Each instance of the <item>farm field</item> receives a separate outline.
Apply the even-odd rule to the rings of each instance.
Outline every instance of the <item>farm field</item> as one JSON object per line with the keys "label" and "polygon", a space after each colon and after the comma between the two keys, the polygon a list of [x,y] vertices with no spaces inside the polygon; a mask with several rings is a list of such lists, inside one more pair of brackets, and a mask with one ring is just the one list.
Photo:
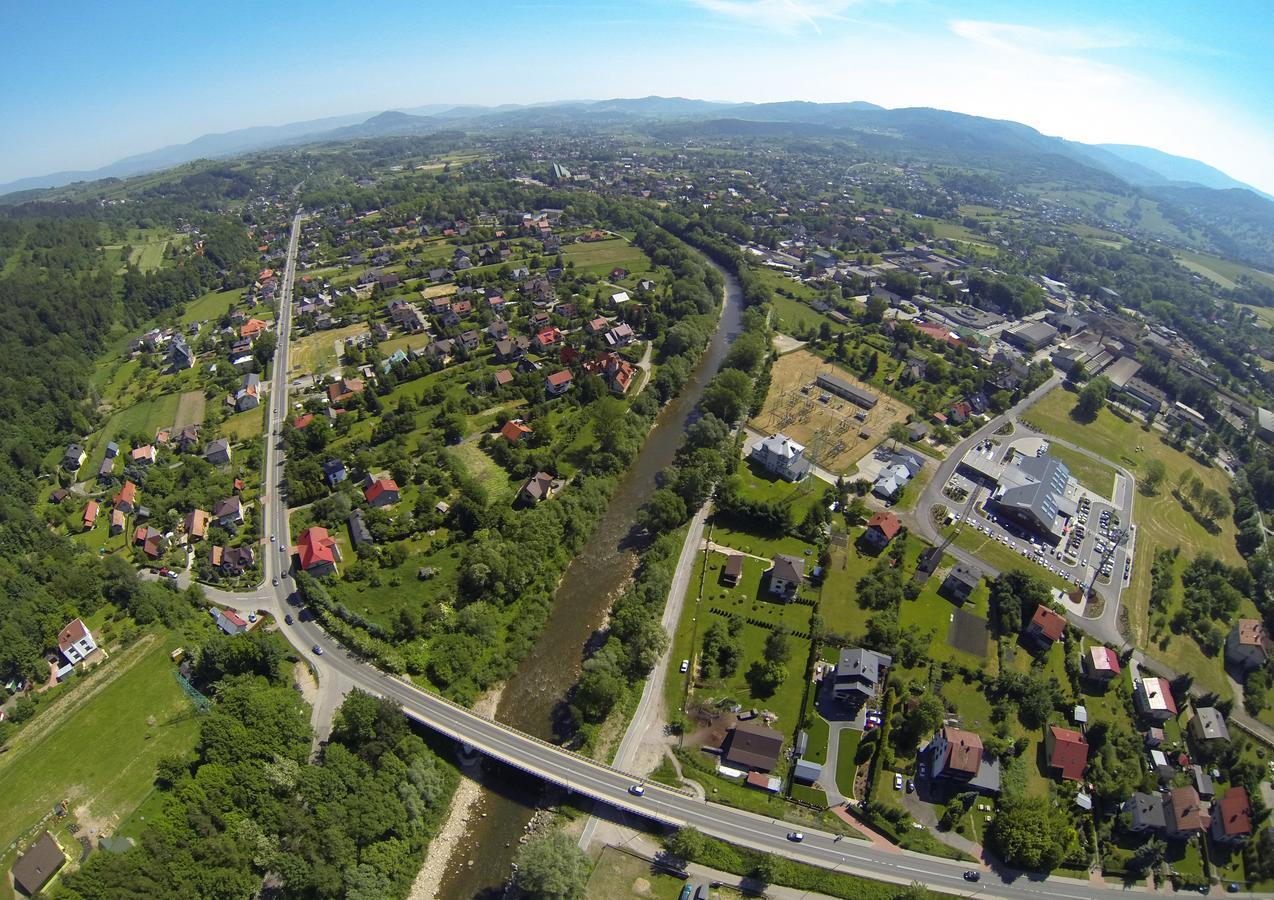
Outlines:
{"label": "farm field", "polygon": [[[194,745],[199,726],[190,701],[178,684],[169,655],[180,641],[168,632],[151,633],[115,655],[54,704],[43,710],[0,758],[0,790],[6,801],[0,805],[0,841],[7,843],[34,824],[53,804],[66,799],[80,824],[110,829],[143,800],[151,789],[158,760],[164,756],[187,753]],[[84,735],[111,736],[92,743],[92,752],[85,752]]]}
{"label": "farm field", "polygon": [[512,501],[514,493],[518,486],[514,484],[507,472],[500,466],[474,441],[468,441],[459,445],[448,448],[446,452],[458,459],[469,475],[481,483],[488,493],[488,497],[491,503]]}
{"label": "farm field", "polygon": [[355,336],[368,333],[367,323],[357,323],[339,328],[319,331],[291,340],[289,352],[289,378],[304,374],[324,374],[338,367],[339,358],[335,343]]}
{"label": "farm field", "polygon": [[1213,281],[1224,289],[1233,288],[1240,277],[1246,276],[1268,287],[1274,287],[1274,273],[1269,272],[1246,265],[1217,257],[1190,251],[1175,251],[1174,256],[1177,261],[1188,269]]}
{"label": "farm field", "polygon": [[1160,459],[1166,467],[1168,479],[1157,497],[1149,498],[1139,494],[1135,502],[1137,532],[1132,579],[1125,596],[1134,638],[1145,640],[1150,589],[1150,569],[1155,547],[1179,547],[1189,559],[1206,550],[1231,565],[1243,565],[1235,544],[1235,528],[1230,518],[1216,523],[1216,533],[1211,533],[1191,516],[1171,494],[1171,487],[1186,469],[1194,471],[1206,486],[1228,495],[1230,479],[1218,469],[1203,466],[1184,453],[1166,444],[1156,431],[1145,431],[1138,423],[1126,421],[1104,408],[1092,424],[1079,424],[1069,416],[1076,399],[1062,388],[1056,388],[1029,410],[1026,419],[1045,432],[1055,434],[1123,465],[1136,476],[1149,459]]}
{"label": "farm field", "polygon": [[[914,411],[896,399],[882,394],[879,390],[864,384],[853,376],[806,350],[799,350],[780,357],[773,365],[770,388],[762,410],[749,424],[765,434],[783,433],[806,446],[819,465],[837,474],[845,474],[883,438],[891,424],[904,421]],[[807,394],[800,391],[811,384],[818,374],[829,374],[869,391],[880,399],[874,409],[866,412],[848,400],[833,395],[827,404],[819,402],[821,390],[814,388]],[[865,431],[870,436],[864,439],[858,435]]]}
{"label": "farm field", "polygon": [[179,401],[173,424],[176,429],[188,425],[200,425],[204,420],[206,399],[202,391],[189,391],[180,395]]}

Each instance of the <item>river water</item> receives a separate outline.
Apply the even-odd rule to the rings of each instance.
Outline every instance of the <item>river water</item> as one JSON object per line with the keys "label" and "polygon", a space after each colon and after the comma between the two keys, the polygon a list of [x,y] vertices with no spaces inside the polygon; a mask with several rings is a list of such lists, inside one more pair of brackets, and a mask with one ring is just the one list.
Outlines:
{"label": "river water", "polygon": [[[743,303],[738,281],[726,270],[714,265],[725,281],[725,302],[718,327],[679,396],[662,410],[637,457],[617,487],[607,509],[588,543],[567,569],[555,595],[553,607],[540,639],[507,682],[496,713],[496,719],[545,740],[558,739],[566,712],[564,698],[577,679],[586,646],[601,627],[612,600],[630,576],[636,560],[634,529],[637,513],[655,490],[659,473],[672,462],[708,381],[716,372],[741,328]],[[481,800],[474,809],[469,832],[456,848],[440,890],[441,898],[499,897],[520,839],[542,790],[538,782],[488,761]]]}

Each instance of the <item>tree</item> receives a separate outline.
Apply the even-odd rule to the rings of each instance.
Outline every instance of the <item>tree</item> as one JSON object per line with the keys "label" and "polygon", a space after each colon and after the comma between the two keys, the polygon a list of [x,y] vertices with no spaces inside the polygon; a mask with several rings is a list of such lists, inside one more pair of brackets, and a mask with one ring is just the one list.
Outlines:
{"label": "tree", "polygon": [[1166,478],[1166,467],[1160,459],[1154,458],[1147,462],[1142,478],[1141,488],[1148,495],[1156,494]]}
{"label": "tree", "polygon": [[932,693],[927,693],[905,712],[897,732],[899,748],[908,750],[912,748],[926,735],[933,734],[942,723],[945,715],[945,708],[940,698]]}
{"label": "tree", "polygon": [[752,380],[747,373],[734,369],[725,369],[718,373],[705,388],[701,401],[701,407],[727,423],[736,423],[750,407],[752,396]]}
{"label": "tree", "polygon": [[1104,405],[1108,396],[1110,383],[1106,378],[1100,376],[1089,381],[1080,391],[1074,411],[1075,417],[1081,421],[1092,422]]}
{"label": "tree", "polygon": [[1074,829],[1067,814],[1046,797],[1030,797],[1006,794],[1002,798],[990,827],[988,837],[991,848],[1009,864],[1036,871],[1050,872],[1063,861],[1077,839]]}
{"label": "tree", "polygon": [[689,862],[694,861],[701,857],[706,849],[708,839],[697,829],[692,826],[687,826],[677,830],[665,840],[665,848],[677,859]]}
{"label": "tree", "polygon": [[1163,840],[1155,836],[1150,836],[1133,854],[1130,860],[1130,866],[1135,871],[1144,873],[1160,865],[1165,859],[1167,846]]}
{"label": "tree", "polygon": [[517,854],[517,884],[529,897],[547,900],[573,900],[584,897],[590,870],[589,861],[573,840],[561,831],[553,830],[531,840]]}
{"label": "tree", "polygon": [[675,529],[687,520],[688,514],[684,500],[672,488],[664,487],[656,491],[652,496],[650,502],[639,514],[638,521],[649,532],[656,535]]}
{"label": "tree", "polygon": [[791,653],[788,630],[781,624],[770,631],[766,639],[764,647],[764,658],[767,663],[781,665],[786,663],[790,658]]}

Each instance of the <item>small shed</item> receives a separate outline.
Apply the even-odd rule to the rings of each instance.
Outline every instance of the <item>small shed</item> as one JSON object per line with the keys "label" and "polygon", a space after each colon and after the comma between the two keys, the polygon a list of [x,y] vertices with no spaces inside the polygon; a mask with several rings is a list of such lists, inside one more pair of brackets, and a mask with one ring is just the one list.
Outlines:
{"label": "small shed", "polygon": [[802,759],[798,759],[794,765],[792,771],[794,781],[803,784],[812,784],[820,778],[821,774],[821,765]]}

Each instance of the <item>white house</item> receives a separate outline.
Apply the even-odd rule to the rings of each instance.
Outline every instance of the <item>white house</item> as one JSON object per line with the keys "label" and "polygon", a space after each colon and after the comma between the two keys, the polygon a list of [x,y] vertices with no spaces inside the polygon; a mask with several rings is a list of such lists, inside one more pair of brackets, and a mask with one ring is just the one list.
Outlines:
{"label": "white house", "polygon": [[62,654],[72,666],[83,661],[97,649],[96,643],[91,633],[80,618],[76,618],[66,625],[59,634],[58,639],[59,648]]}
{"label": "white house", "polygon": [[759,442],[751,449],[750,457],[768,471],[788,481],[797,482],[808,476],[811,465],[804,457],[805,447],[780,432]]}
{"label": "white house", "polygon": [[243,633],[248,630],[248,623],[234,610],[223,610],[219,608],[212,608],[211,613],[216,623],[226,634],[231,636]]}

